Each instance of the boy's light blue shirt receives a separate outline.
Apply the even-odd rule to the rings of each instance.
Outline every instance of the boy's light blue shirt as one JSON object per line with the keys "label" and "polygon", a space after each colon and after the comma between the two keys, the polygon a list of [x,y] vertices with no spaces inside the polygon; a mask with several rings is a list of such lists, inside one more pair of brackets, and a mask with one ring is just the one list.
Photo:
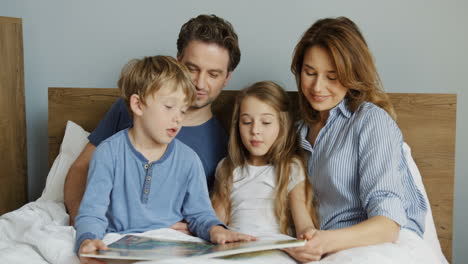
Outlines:
{"label": "boy's light blue shirt", "polygon": [[203,167],[200,160],[195,152],[176,138],[169,144],[165,153],[159,160],[151,163],[139,152],[132,145],[128,136],[128,129],[124,129],[103,142],[96,148],[91,161],[89,170],[86,190],[75,223],[76,231],[76,252],[84,239],[102,239],[106,233],[115,232],[122,233],[141,232],[161,228],[166,228],[184,219],[188,222],[190,230],[203,239],[210,240],[209,231],[212,226],[224,224],[216,216],[210,201]]}
{"label": "boy's light blue shirt", "polygon": [[[203,165],[204,171],[206,175],[209,191],[212,191],[214,180],[214,176],[217,165],[221,159],[227,155],[227,147],[228,137],[226,132],[217,118],[213,117],[204,123],[196,126],[182,126],[176,138],[194,150],[198,155]],[[113,105],[100,122],[94,131],[90,134],[88,138],[93,145],[97,146],[106,139],[118,132],[133,125],[133,119],[129,113],[123,99],[119,98]]]}

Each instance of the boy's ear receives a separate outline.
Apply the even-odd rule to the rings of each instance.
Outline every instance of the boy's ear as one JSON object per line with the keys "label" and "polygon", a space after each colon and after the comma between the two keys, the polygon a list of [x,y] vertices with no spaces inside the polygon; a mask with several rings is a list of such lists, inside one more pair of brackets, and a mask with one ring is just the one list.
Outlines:
{"label": "boy's ear", "polygon": [[143,103],[140,98],[139,95],[135,94],[132,94],[130,98],[130,102],[129,104],[132,111],[134,115],[141,116],[143,113],[143,108],[142,110]]}

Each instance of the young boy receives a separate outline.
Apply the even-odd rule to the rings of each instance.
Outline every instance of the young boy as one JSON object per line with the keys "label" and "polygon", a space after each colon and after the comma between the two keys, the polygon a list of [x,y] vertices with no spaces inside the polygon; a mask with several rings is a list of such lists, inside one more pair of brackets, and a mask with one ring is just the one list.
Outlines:
{"label": "young boy", "polygon": [[[101,240],[106,233],[113,232],[123,233],[142,232],[153,229],[166,228],[183,219],[187,220],[190,230],[203,239],[218,243],[255,239],[252,237],[227,230],[216,216],[210,203],[204,171],[200,159],[192,149],[174,138],[179,131],[186,111],[196,98],[196,92],[186,68],[171,57],[157,56],[132,61],[123,68],[118,84],[123,98],[133,117],[133,126],[117,133],[100,144],[94,153],[90,164],[87,187],[76,220],[75,226],[77,231],[76,250],[79,254],[107,248]],[[89,259],[82,258],[83,263]]]}

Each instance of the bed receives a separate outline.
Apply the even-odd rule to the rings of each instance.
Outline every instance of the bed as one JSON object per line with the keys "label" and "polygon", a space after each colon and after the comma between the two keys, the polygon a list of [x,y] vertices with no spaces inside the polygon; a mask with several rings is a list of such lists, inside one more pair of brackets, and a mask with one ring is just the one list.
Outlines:
{"label": "bed", "polygon": [[[77,261],[73,254],[74,231],[72,227],[67,226],[68,218],[63,205],[63,180],[68,168],[86,143],[87,131],[92,131],[119,95],[116,88],[49,88],[49,113],[48,117],[49,161],[50,170],[43,195],[37,201],[27,204],[21,208],[0,217],[0,263],[76,263]],[[434,223],[432,237],[428,237],[436,250],[440,251],[450,263],[452,251],[453,188],[456,114],[456,94],[427,94],[391,93],[390,97],[398,114],[398,123],[409,146],[408,152],[418,166],[413,165],[415,170],[422,175],[421,187],[423,183],[433,212],[426,220]],[[223,91],[213,105],[213,110],[226,128],[229,124],[230,115],[236,91]],[[163,230],[155,235],[174,236],[171,230]],[[297,101],[297,92],[288,92],[293,101]]]}

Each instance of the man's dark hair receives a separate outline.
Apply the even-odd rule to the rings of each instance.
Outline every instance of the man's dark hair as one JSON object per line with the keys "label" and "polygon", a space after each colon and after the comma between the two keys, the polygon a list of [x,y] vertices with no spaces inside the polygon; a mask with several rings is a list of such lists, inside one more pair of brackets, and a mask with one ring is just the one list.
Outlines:
{"label": "man's dark hair", "polygon": [[237,34],[235,32],[231,23],[215,15],[200,15],[191,19],[182,26],[179,35],[177,42],[177,51],[178,49],[177,57],[182,57],[185,49],[191,41],[195,40],[207,43],[214,43],[227,50],[229,55],[229,61],[228,70],[229,72],[234,71],[240,61],[240,52]]}

